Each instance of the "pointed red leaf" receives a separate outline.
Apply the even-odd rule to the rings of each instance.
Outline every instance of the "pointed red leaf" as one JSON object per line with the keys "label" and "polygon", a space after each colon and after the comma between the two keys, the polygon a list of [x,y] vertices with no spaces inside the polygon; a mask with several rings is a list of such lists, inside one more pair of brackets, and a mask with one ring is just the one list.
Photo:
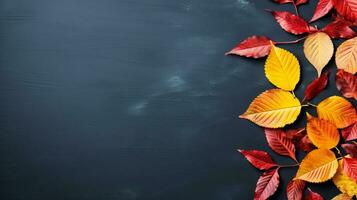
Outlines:
{"label": "pointed red leaf", "polygon": [[295,146],[292,141],[292,140],[287,137],[285,132],[281,129],[265,129],[265,133],[267,141],[272,150],[281,155],[290,157],[296,161],[295,152]]}
{"label": "pointed red leaf", "polygon": [[315,192],[314,192],[310,189],[308,189],[308,192],[304,199],[305,200],[324,200],[322,196]]}
{"label": "pointed red leaf", "polygon": [[225,54],[228,55],[238,55],[248,57],[259,58],[264,57],[268,55],[271,49],[271,42],[275,43],[268,38],[264,36],[254,36],[256,35],[249,37],[240,43],[234,48],[230,51]]}
{"label": "pointed red leaf", "polygon": [[308,0],[296,0],[295,4],[298,5],[304,4],[308,2]]}
{"label": "pointed red leaf", "polygon": [[355,0],[333,0],[333,3],[336,10],[343,18],[354,23],[356,23],[357,21],[357,1]]}
{"label": "pointed red leaf", "polygon": [[306,21],[300,17],[289,12],[283,11],[270,11],[274,17],[283,29],[288,32],[296,35],[312,32],[317,30],[313,27],[310,27]]}
{"label": "pointed red leaf", "polygon": [[244,157],[255,167],[261,170],[267,170],[272,168],[278,166],[271,158],[269,154],[266,152],[258,150],[238,150],[239,152],[243,154]]}
{"label": "pointed red leaf", "polygon": [[303,151],[305,152],[309,152],[313,150],[314,148],[315,150],[315,146],[312,143],[310,139],[309,139],[307,135],[306,135],[302,138],[300,138],[302,139],[298,142],[297,147],[298,148]]}
{"label": "pointed red leaf", "polygon": [[291,3],[294,1],[292,0],[272,0],[275,2],[281,4]]}
{"label": "pointed red leaf", "polygon": [[336,83],[337,89],[341,92],[344,97],[349,98],[353,98],[357,100],[357,76],[354,75],[343,70],[338,70],[335,81]]}
{"label": "pointed red leaf", "polygon": [[351,38],[356,36],[357,34],[352,28],[351,30],[352,23],[349,22],[344,20],[339,17],[335,17],[337,18],[332,22],[324,27],[321,31],[322,31],[326,33],[332,38],[347,38],[345,39]]}
{"label": "pointed red leaf", "polygon": [[257,183],[255,191],[254,200],[265,200],[267,199],[275,193],[279,185],[279,176],[278,169],[280,168],[278,168],[263,173],[260,177]]}
{"label": "pointed red leaf", "polygon": [[305,128],[300,128],[298,129],[290,129],[286,131],[286,137],[290,139],[291,139],[294,144],[298,144],[296,143],[302,139],[300,138],[302,138],[306,135],[306,131]]}
{"label": "pointed red leaf", "polygon": [[341,145],[342,147],[346,152],[348,154],[353,158],[357,158],[357,144],[355,143],[350,144],[346,143],[347,144],[343,144]]}
{"label": "pointed red leaf", "polygon": [[311,22],[315,21],[326,15],[333,7],[333,3],[332,0],[319,0],[319,1],[315,9],[313,16],[310,21]]}
{"label": "pointed red leaf", "polygon": [[304,99],[308,101],[312,99],[318,95],[324,90],[328,83],[328,79],[329,73],[327,72],[321,75],[321,76],[317,78],[308,85],[305,90],[305,95]]}
{"label": "pointed red leaf", "polygon": [[357,122],[356,122],[350,126],[346,128],[341,131],[341,134],[345,140],[345,141],[349,141],[357,139]]}
{"label": "pointed red leaf", "polygon": [[355,158],[344,158],[343,161],[343,167],[344,171],[348,176],[356,181],[357,181],[357,159]]}
{"label": "pointed red leaf", "polygon": [[301,200],[302,198],[303,193],[305,186],[305,181],[297,179],[298,180],[292,180],[288,183],[287,188],[287,194],[288,200]]}

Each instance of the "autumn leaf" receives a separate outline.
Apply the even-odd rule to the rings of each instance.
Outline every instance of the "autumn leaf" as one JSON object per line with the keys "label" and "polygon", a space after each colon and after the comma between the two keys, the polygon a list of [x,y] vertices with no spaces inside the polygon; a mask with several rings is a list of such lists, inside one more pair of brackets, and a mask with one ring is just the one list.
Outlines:
{"label": "autumn leaf", "polygon": [[337,128],[344,128],[349,126],[355,122],[356,120],[357,122],[357,116],[356,111],[352,104],[350,102],[343,98],[338,96],[333,96],[324,100],[318,104],[317,109],[318,117],[321,119],[327,120],[336,125]]}
{"label": "autumn leaf", "polygon": [[261,170],[267,170],[278,166],[271,158],[269,154],[266,152],[258,150],[238,150],[253,166]]}
{"label": "autumn leaf", "polygon": [[279,128],[292,123],[296,120],[301,110],[301,105],[298,99],[294,97],[291,93],[280,89],[272,89],[264,92],[254,99],[244,114],[240,115],[240,119],[241,118],[247,119],[261,126],[269,128]]}
{"label": "autumn leaf", "polygon": [[308,2],[308,0],[296,0],[295,3],[297,5],[299,5],[304,4]]}
{"label": "autumn leaf", "polygon": [[265,200],[267,199],[275,193],[279,185],[279,176],[278,172],[279,168],[278,168],[265,172],[264,172],[262,176],[261,175],[257,183],[255,191],[254,200]]}
{"label": "autumn leaf", "polygon": [[278,154],[285,156],[288,156],[294,160],[297,161],[295,155],[295,146],[292,141],[292,140],[287,137],[285,132],[283,130],[279,129],[265,129],[265,133],[267,141],[272,150]]}
{"label": "autumn leaf", "polygon": [[356,36],[357,35],[355,31],[349,26],[353,25],[351,23],[344,20],[339,17],[336,17],[334,21],[324,27],[321,31],[326,33],[332,38],[351,38]]}
{"label": "autumn leaf", "polygon": [[307,135],[305,135],[297,144],[297,148],[298,148],[303,151],[305,152],[309,152],[313,150],[314,148],[315,150],[315,146],[312,143],[310,139],[309,139]]}
{"label": "autumn leaf", "polygon": [[349,98],[354,98],[356,101],[357,99],[357,76],[354,75],[348,72],[346,72],[343,70],[338,70],[335,80],[337,88],[342,94],[344,97]]}
{"label": "autumn leaf", "polygon": [[305,181],[299,180],[292,180],[288,183],[287,188],[287,194],[288,200],[301,200],[302,198],[303,193],[305,186]]}
{"label": "autumn leaf", "polygon": [[304,200],[324,200],[322,196],[319,194],[315,192],[313,192],[309,187],[308,190],[306,197],[305,196]]}
{"label": "autumn leaf", "polygon": [[272,0],[275,2],[280,4],[293,3],[293,0]]}
{"label": "autumn leaf", "polygon": [[310,34],[306,39],[304,43],[304,52],[305,56],[312,65],[314,66],[318,73],[318,76],[320,76],[323,68],[326,66],[332,57],[334,52],[334,49],[333,44],[330,38],[326,33],[322,32],[315,32],[317,33]]}
{"label": "autumn leaf", "polygon": [[326,87],[328,83],[328,80],[329,74],[330,73],[326,72],[319,77],[312,81],[306,88],[304,94],[305,94],[304,99],[305,100],[309,101],[320,94]]}
{"label": "autumn leaf", "polygon": [[307,115],[308,121],[306,130],[309,138],[316,147],[321,148],[330,149],[336,147],[336,146],[339,142],[340,136],[336,126],[333,124],[325,120],[312,117],[312,116],[307,113]]}
{"label": "autumn leaf", "polygon": [[349,177],[357,182],[357,159],[355,158],[344,158],[343,165],[343,169],[347,176],[349,176]]}
{"label": "autumn leaf", "polygon": [[272,48],[270,53],[265,63],[265,72],[266,76],[271,83],[280,88],[284,90],[291,91],[293,90],[300,79],[300,66],[298,61],[296,57],[291,53],[285,49],[279,48],[272,44]]}
{"label": "autumn leaf", "polygon": [[300,17],[289,12],[283,11],[273,11],[269,10],[267,11],[271,12],[274,17],[277,21],[281,27],[283,29],[288,32],[293,34],[298,35],[312,32],[317,30],[313,27],[309,26],[307,22],[303,19]]}
{"label": "autumn leaf", "polygon": [[347,20],[351,21],[352,22],[357,22],[357,4],[356,0],[333,0],[333,3],[335,8],[337,12]]}
{"label": "autumn leaf", "polygon": [[285,133],[287,138],[291,139],[295,145],[302,137],[304,137],[306,135],[306,131],[305,128],[299,128],[297,129],[288,129]]}
{"label": "autumn leaf", "polygon": [[339,161],[339,166],[337,171],[335,175],[332,180],[333,180],[333,182],[339,190],[343,193],[345,193],[351,196],[357,195],[357,185],[355,181],[346,175],[343,169],[343,164],[344,160],[343,159]]}
{"label": "autumn leaf", "polygon": [[338,167],[338,163],[334,153],[331,151],[327,149],[316,149],[307,154],[305,158],[302,161],[300,165],[296,176],[295,179],[298,179],[303,180],[308,182],[317,183],[324,182],[332,178],[336,172],[336,171]]}
{"label": "autumn leaf", "polygon": [[254,36],[256,35],[249,37],[240,43],[234,48],[225,55],[236,55],[248,57],[259,58],[264,57],[268,55],[271,49],[271,42],[275,43],[268,38],[264,36]]}
{"label": "autumn leaf", "polygon": [[350,144],[346,143],[347,144],[341,144],[342,148],[344,149],[347,154],[348,154],[353,158],[357,158],[357,144],[355,143]]}
{"label": "autumn leaf", "polygon": [[357,139],[357,122],[356,122],[350,126],[346,128],[341,131],[341,134],[345,140],[345,141],[349,141]]}
{"label": "autumn leaf", "polygon": [[315,21],[326,15],[333,7],[333,3],[332,0],[319,0],[319,1],[315,9],[313,16],[310,21],[311,22]]}
{"label": "autumn leaf", "polygon": [[351,198],[348,194],[342,194],[344,193],[340,194],[333,198],[332,200],[352,200],[352,196]]}
{"label": "autumn leaf", "polygon": [[337,49],[335,58],[337,67],[338,69],[342,69],[349,73],[354,74],[357,72],[357,37],[354,37],[354,38],[347,40],[340,45]]}

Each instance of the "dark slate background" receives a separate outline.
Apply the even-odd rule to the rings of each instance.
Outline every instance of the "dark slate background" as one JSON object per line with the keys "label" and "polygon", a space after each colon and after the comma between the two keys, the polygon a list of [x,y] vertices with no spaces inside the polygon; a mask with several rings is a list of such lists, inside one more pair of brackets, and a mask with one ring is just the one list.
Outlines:
{"label": "dark slate background", "polygon": [[[224,56],[225,52],[243,39],[253,34],[269,36],[279,42],[299,38],[283,32],[264,8],[294,11],[291,5],[279,6],[267,0],[0,0],[0,199],[5,200],[215,200],[239,200],[252,199],[256,181],[261,173],[252,167],[236,152],[236,148],[269,150],[262,129],[251,123],[237,118],[247,107],[253,98],[266,89],[274,87],[265,79],[263,69],[264,59],[258,60]],[[302,80],[296,95],[302,98],[302,88],[317,75],[315,71],[303,57],[302,44],[283,46],[296,54],[302,64]],[[273,199],[285,199],[285,186],[297,169],[282,169],[282,185]],[[327,200],[339,192],[330,183],[312,186],[313,190],[323,193]],[[307,19],[311,18],[316,0],[308,5],[301,6],[300,10]],[[334,85],[330,84],[329,88],[315,102],[337,92]],[[272,154],[275,160],[284,164],[291,164],[292,160]],[[297,127],[304,126],[300,118]],[[332,62],[329,67],[334,68]]]}

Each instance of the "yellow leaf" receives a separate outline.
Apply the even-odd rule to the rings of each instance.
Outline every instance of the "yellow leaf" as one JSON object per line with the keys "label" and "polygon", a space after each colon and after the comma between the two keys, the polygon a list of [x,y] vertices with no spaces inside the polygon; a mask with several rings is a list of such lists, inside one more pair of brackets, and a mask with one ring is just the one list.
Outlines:
{"label": "yellow leaf", "polygon": [[334,177],[333,176],[333,181],[337,188],[343,193],[345,193],[352,197],[352,196],[357,195],[357,185],[355,181],[346,175],[343,169],[343,160],[340,160],[339,163],[338,169]]}
{"label": "yellow leaf", "polygon": [[298,179],[303,180],[308,182],[317,183],[324,182],[332,178],[336,172],[338,167],[338,163],[334,153],[331,151],[327,149],[316,149],[307,154],[305,158],[302,161],[300,165],[296,176],[295,179]]}
{"label": "yellow leaf", "polygon": [[339,142],[340,136],[337,127],[333,124],[328,121],[321,119],[320,119],[313,117],[307,113],[308,122],[307,123],[307,134],[312,143],[317,147],[320,148],[330,149],[335,147]]}
{"label": "yellow leaf", "polygon": [[352,104],[350,102],[343,98],[338,96],[333,96],[324,100],[318,104],[317,108],[318,118],[326,120],[336,125],[337,128],[343,128],[347,127],[351,125],[356,121],[357,121],[357,116],[356,111]]}
{"label": "yellow leaf", "polygon": [[240,118],[244,118],[249,120],[261,126],[269,128],[276,128],[283,127],[287,124],[293,123],[297,118],[301,110],[301,105],[298,99],[294,97],[291,93],[280,89],[272,89],[264,92],[254,99],[244,114],[240,115]]}
{"label": "yellow leaf", "polygon": [[347,40],[340,45],[337,49],[335,58],[337,67],[338,68],[348,72],[354,74],[357,72],[357,37],[354,37],[354,38]]}
{"label": "yellow leaf", "polygon": [[300,67],[299,63],[297,59],[293,54],[286,50],[277,47],[272,44],[272,48],[268,57],[265,64],[265,74],[269,81],[277,87],[287,91],[293,91],[300,78]]}
{"label": "yellow leaf", "polygon": [[351,198],[348,194],[342,194],[344,193],[340,194],[333,198],[332,200],[352,200],[352,196]]}
{"label": "yellow leaf", "polygon": [[330,38],[326,33],[320,32],[315,32],[317,33],[310,34],[306,39],[304,43],[304,53],[306,57],[309,61],[316,69],[318,73],[318,76],[320,76],[323,68],[326,66],[332,57],[334,52],[334,47],[332,42]]}

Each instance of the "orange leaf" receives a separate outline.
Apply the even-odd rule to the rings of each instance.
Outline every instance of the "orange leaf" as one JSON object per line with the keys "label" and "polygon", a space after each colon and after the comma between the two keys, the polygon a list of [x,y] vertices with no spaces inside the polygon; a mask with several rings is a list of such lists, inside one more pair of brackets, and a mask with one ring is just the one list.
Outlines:
{"label": "orange leaf", "polygon": [[352,196],[351,198],[348,194],[341,193],[343,194],[340,194],[334,197],[332,200],[352,200]]}
{"label": "orange leaf", "polygon": [[354,37],[354,38],[347,40],[340,45],[337,49],[335,58],[336,60],[336,62],[337,68],[345,70],[347,72],[354,74],[357,72],[357,37]]}
{"label": "orange leaf", "polygon": [[339,166],[337,171],[334,177],[333,176],[333,181],[337,188],[343,193],[345,193],[351,196],[357,195],[357,185],[355,181],[351,178],[346,175],[343,168],[343,164],[344,160],[343,159],[339,161]]}
{"label": "orange leaf", "polygon": [[295,178],[296,179],[304,180],[308,182],[317,183],[324,182],[332,178],[336,172],[338,167],[338,163],[334,153],[331,151],[327,149],[316,149],[307,154],[305,158],[302,161],[298,170],[297,174]]}

